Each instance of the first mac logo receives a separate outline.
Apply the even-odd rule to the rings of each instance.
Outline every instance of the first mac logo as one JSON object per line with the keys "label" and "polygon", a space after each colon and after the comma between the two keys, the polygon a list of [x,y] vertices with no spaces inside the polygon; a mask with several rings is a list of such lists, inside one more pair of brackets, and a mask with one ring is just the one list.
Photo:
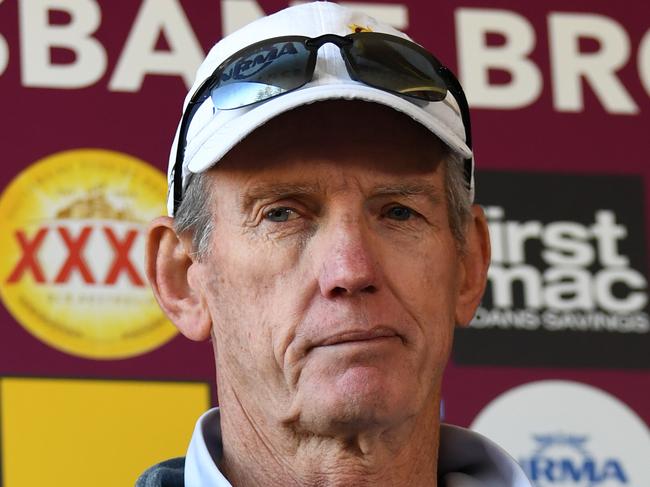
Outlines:
{"label": "first mac logo", "polygon": [[144,230],[147,221],[164,212],[165,177],[158,171],[144,162],[124,154],[103,150],[84,149],[55,154],[33,164],[15,178],[0,197],[0,246],[4,251],[0,258],[0,293],[5,305],[20,324],[40,340],[61,351],[82,357],[98,359],[119,359],[141,354],[158,347],[175,335],[175,331],[160,312],[146,283],[143,270]]}
{"label": "first mac logo", "polygon": [[457,363],[523,366],[650,368],[650,326],[646,253],[643,183],[640,177],[618,176],[515,173],[480,173],[477,200],[485,208],[491,235],[493,252],[486,293],[469,329],[458,330],[455,353]]}

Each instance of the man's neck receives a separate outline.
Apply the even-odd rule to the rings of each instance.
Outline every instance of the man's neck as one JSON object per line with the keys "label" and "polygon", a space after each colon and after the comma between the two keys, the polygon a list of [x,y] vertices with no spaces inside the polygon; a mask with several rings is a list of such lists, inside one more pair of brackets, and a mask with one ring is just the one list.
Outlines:
{"label": "man's neck", "polygon": [[437,408],[432,408],[421,415],[396,426],[381,428],[370,428],[345,437],[341,435],[327,436],[301,431],[293,425],[280,423],[274,424],[250,420],[261,416],[248,414],[237,400],[221,410],[221,421],[223,444],[223,456],[219,467],[234,487],[271,486],[421,486],[436,487],[439,426]]}

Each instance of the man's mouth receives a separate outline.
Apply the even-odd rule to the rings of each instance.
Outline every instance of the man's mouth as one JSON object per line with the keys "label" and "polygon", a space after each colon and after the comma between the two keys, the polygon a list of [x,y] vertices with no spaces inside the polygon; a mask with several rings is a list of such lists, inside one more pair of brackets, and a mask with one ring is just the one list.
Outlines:
{"label": "man's mouth", "polygon": [[402,339],[396,331],[387,327],[380,326],[367,330],[352,330],[338,333],[328,337],[324,340],[316,345],[316,347],[324,347],[357,342],[361,343],[362,342],[384,341],[388,339]]}

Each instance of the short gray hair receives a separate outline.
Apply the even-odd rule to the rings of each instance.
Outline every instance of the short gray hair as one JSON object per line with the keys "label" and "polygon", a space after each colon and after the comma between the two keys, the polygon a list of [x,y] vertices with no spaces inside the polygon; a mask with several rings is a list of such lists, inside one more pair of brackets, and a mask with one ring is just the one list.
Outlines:
{"label": "short gray hair", "polygon": [[190,175],[183,193],[183,198],[174,215],[174,229],[178,235],[191,234],[192,252],[200,262],[207,255],[214,225],[212,217],[213,196],[208,187],[208,173],[204,172]]}
{"label": "short gray hair", "polygon": [[[214,225],[212,216],[214,201],[208,187],[208,176],[206,172],[191,175],[187,183],[182,202],[174,215],[174,229],[178,235],[190,234],[192,238],[192,251],[200,262],[208,253]],[[445,164],[445,183],[449,225],[458,247],[462,252],[465,248],[466,240],[466,227],[471,215],[471,205],[469,189],[464,170],[464,160],[455,153],[448,151],[444,158]]]}
{"label": "short gray hair", "polygon": [[445,164],[445,189],[448,211],[448,220],[450,228],[455,239],[459,250],[464,251],[466,247],[466,235],[467,225],[471,218],[471,210],[472,202],[470,196],[470,189],[465,170],[465,161],[461,156],[449,150],[444,158]]}

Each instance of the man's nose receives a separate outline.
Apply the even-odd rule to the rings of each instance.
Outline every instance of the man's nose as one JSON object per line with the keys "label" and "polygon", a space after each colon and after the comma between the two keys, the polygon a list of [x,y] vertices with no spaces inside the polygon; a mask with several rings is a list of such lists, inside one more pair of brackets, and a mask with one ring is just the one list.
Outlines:
{"label": "man's nose", "polygon": [[370,233],[363,223],[355,220],[350,220],[342,222],[331,224],[321,240],[321,257],[319,277],[319,284],[321,293],[324,297],[331,298],[375,293],[379,289],[380,273],[374,245]]}

